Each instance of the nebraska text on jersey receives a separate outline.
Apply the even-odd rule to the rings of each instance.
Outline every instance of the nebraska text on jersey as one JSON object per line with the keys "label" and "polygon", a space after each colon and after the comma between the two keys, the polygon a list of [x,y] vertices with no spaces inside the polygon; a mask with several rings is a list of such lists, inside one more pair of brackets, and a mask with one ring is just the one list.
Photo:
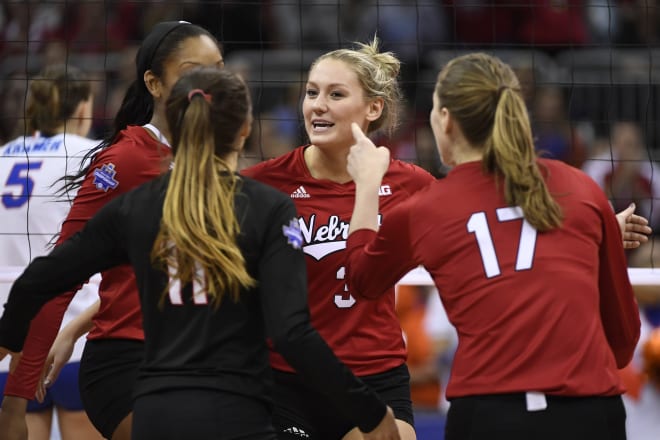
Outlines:
{"label": "nebraska text on jersey", "polygon": [[[318,261],[328,255],[346,248],[346,240],[348,236],[350,222],[342,221],[338,215],[332,215],[328,217],[327,224],[316,226],[316,214],[312,214],[307,223],[304,217],[299,217],[299,223],[302,236],[306,244],[303,248],[304,253],[314,258]],[[382,214],[378,214],[378,226],[382,221]]]}
{"label": "nebraska text on jersey", "polygon": [[[348,236],[350,222],[342,221],[338,215],[332,215],[328,217],[327,224],[320,225],[316,225],[317,214],[312,214],[307,223],[304,217],[299,217],[299,223],[302,236],[306,244],[303,249],[304,253],[314,258],[318,261],[327,255],[346,249],[346,240]],[[378,226],[382,221],[382,214],[378,214]]]}
{"label": "nebraska text on jersey", "polygon": [[116,174],[115,165],[111,163],[109,164],[105,164],[101,167],[94,170],[94,179],[93,183],[97,189],[102,190],[106,192],[110,189],[115,189],[118,185],[119,182],[114,178],[115,174]]}

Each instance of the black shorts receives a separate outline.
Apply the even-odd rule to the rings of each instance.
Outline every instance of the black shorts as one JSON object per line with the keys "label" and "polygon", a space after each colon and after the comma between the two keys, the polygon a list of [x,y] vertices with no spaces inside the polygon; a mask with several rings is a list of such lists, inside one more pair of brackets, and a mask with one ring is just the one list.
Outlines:
{"label": "black shorts", "polygon": [[121,421],[132,412],[133,404],[133,393],[139,368],[144,356],[144,343],[136,340],[120,339],[96,339],[87,341],[80,363],[79,380],[81,398],[86,412],[90,420],[97,430],[106,438],[110,439]]}
{"label": "black shorts", "polygon": [[[339,440],[356,425],[342,415],[325,397],[307,387],[297,374],[273,370],[274,386],[273,398],[274,404],[274,424],[280,439]],[[414,426],[413,410],[410,395],[410,377],[407,365],[403,364],[388,371],[378,374],[360,377],[370,388],[377,392],[383,401],[392,408],[396,418],[404,421]]]}
{"label": "black shorts", "polygon": [[232,440],[236,439],[253,440],[277,440],[272,423],[271,407],[263,400],[210,389],[176,389],[140,395],[134,402],[132,431],[132,439],[149,440],[211,439],[218,440]]}
{"label": "black shorts", "polygon": [[464,397],[451,400],[445,428],[445,440],[454,440],[470,439],[477,440],[599,440],[603,439],[614,440],[625,440],[625,409],[620,396],[602,397],[572,397],[546,396],[547,409],[535,411],[527,411],[525,393]]}

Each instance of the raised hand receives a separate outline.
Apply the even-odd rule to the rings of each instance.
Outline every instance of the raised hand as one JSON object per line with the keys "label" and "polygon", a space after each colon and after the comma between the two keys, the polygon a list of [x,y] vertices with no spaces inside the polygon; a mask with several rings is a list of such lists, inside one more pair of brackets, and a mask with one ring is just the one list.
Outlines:
{"label": "raised hand", "polygon": [[348,157],[348,162],[347,169],[354,181],[356,185],[372,183],[380,185],[380,183],[389,166],[390,160],[390,151],[385,147],[376,147],[373,143],[362,131],[358,124],[352,122],[351,126],[355,142],[351,147]]}
{"label": "raised hand", "polygon": [[633,202],[628,208],[616,214],[622,234],[624,249],[634,249],[639,247],[642,243],[646,243],[649,239],[648,236],[652,233],[652,229],[648,225],[648,221],[645,217],[634,214],[636,206]]}
{"label": "raised hand", "polygon": [[59,333],[52,346],[46,361],[44,367],[39,383],[36,394],[36,398],[39,402],[43,402],[46,394],[46,388],[52,385],[58,377],[61,370],[71,358],[76,340],[76,337],[65,329]]}

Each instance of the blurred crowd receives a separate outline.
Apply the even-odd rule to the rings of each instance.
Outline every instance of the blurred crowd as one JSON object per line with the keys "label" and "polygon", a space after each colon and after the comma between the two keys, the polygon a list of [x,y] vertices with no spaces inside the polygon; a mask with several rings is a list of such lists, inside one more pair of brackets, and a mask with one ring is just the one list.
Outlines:
{"label": "blurred crowd", "polygon": [[[404,61],[403,80],[409,98],[400,127],[393,137],[378,140],[391,148],[394,156],[417,163],[439,177],[447,171],[441,163],[427,122],[430,103],[419,100],[415,88],[425,81],[418,73],[434,70],[426,55],[435,50],[532,48],[550,57],[565,49],[603,47],[655,49],[660,41],[660,0],[400,0],[364,1],[298,0],[230,1],[208,0],[115,0],[42,1],[2,0],[0,8],[0,146],[22,131],[28,77],[46,65],[83,56],[88,65],[80,66],[93,76],[96,97],[93,136],[102,137],[123,96],[133,74],[136,46],[157,21],[183,19],[203,26],[215,34],[223,44],[229,68],[234,54],[247,50],[325,50],[355,41],[367,41],[377,28],[382,43]],[[603,123],[575,113],[576,104],[571,102],[573,85],[536,80],[542,75],[538,67],[518,66],[518,73],[532,118],[537,149],[544,155],[562,160],[583,170],[602,186],[618,212],[634,201],[640,214],[648,218],[656,233],[660,233],[660,167],[658,163],[658,138],[652,114],[643,119],[617,114]],[[442,383],[455,339],[449,322],[427,321],[425,316],[438,316],[437,293],[426,287],[407,286],[399,289],[398,304],[401,322],[408,335],[413,392],[417,409],[433,411],[447,407],[441,396]],[[640,401],[656,401],[655,411],[660,410],[660,334],[652,329],[660,327],[660,296],[657,291],[639,293],[646,328],[638,355],[626,372],[631,391],[627,399],[630,420],[646,420],[651,433],[660,437],[659,417],[640,417],[645,410]],[[283,91],[262,108],[255,98],[257,123],[247,151],[254,161],[277,156],[305,142],[298,109],[305,81],[300,78],[281,87]],[[660,261],[660,240],[656,240],[629,254],[630,267],[655,267]],[[646,438],[638,433],[632,440]],[[245,76],[255,75],[247,69]]]}
{"label": "blurred crowd", "polygon": [[[431,102],[419,102],[417,97],[429,94],[416,92],[422,80],[420,73],[438,71],[428,54],[438,50],[507,49],[527,48],[551,56],[565,49],[604,47],[652,47],[660,41],[660,1],[656,0],[369,0],[270,0],[256,1],[192,0],[179,1],[167,0],[47,0],[41,1],[1,0],[0,5],[0,56],[3,61],[0,70],[0,141],[12,138],[25,100],[26,78],[47,65],[67,60],[86,70],[96,81],[95,134],[101,137],[118,106],[130,76],[137,45],[156,22],[181,19],[204,26],[222,40],[226,59],[241,51],[310,50],[327,50],[356,41],[367,41],[376,31],[386,50],[392,50],[403,61],[402,80],[411,104],[409,119],[396,143],[400,145],[403,158],[418,158],[428,168],[436,166],[431,152],[410,143],[427,143],[427,133],[416,133],[419,119],[425,120]],[[265,129],[290,134],[283,141],[298,140],[303,134],[295,123],[302,80],[254,110],[275,121]],[[541,112],[559,112],[565,90],[545,90],[537,97],[530,91],[530,104]],[[566,150],[560,138],[543,135],[543,147]],[[586,150],[571,152],[577,161],[583,161]],[[569,120],[552,122],[566,132]],[[531,84],[537,81],[532,71]],[[545,133],[549,127],[538,126]],[[565,118],[575,116],[567,112]]]}
{"label": "blurred crowd", "polygon": [[140,40],[156,22],[165,20],[184,19],[202,25],[217,34],[229,51],[239,48],[271,48],[313,46],[325,48],[338,42],[364,38],[365,34],[376,22],[381,26],[383,39],[398,43],[429,47],[444,45],[512,45],[531,44],[550,50],[567,45],[614,44],[656,44],[660,38],[658,0],[509,0],[503,1],[481,0],[265,0],[259,1],[197,0],[117,0],[112,2],[97,0],[48,0],[40,1],[2,0],[0,12],[0,49],[3,53],[25,51],[40,52],[49,41],[60,40],[73,45],[76,51],[104,51],[120,49]]}

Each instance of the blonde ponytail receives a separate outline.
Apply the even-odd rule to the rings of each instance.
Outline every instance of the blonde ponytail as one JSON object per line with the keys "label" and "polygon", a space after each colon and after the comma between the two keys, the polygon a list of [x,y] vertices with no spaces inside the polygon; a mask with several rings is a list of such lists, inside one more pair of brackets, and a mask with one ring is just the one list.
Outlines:
{"label": "blonde ponytail", "polygon": [[460,125],[463,134],[471,145],[482,150],[482,160],[485,170],[504,180],[504,198],[509,206],[520,206],[527,221],[541,232],[560,226],[562,219],[561,209],[549,192],[539,168],[533,142],[528,112],[520,91],[519,81],[511,68],[500,60],[484,53],[474,53],[455,58],[440,72],[436,86],[437,98],[441,106],[447,108]]}
{"label": "blonde ponytail", "polygon": [[501,88],[495,112],[491,141],[487,143],[484,153],[483,163],[490,172],[498,172],[503,176],[505,200],[509,205],[520,206],[527,221],[539,231],[545,231],[560,226],[562,218],[561,209],[549,192],[540,171],[533,143],[532,132],[526,107],[521,95],[507,86]]}
{"label": "blonde ponytail", "polygon": [[[213,102],[224,98],[213,94],[191,97],[189,102],[178,102],[174,89],[173,95],[168,102],[168,121],[173,127],[173,148],[175,152],[175,162],[165,197],[161,227],[152,251],[152,259],[166,266],[173,282],[178,279],[182,285],[195,281],[206,287],[206,292],[215,306],[219,306],[226,293],[236,302],[242,289],[254,286],[256,281],[248,274],[245,260],[237,242],[240,232],[240,226],[234,211],[234,198],[241,180],[223,158],[231,149],[229,145],[220,141],[219,136],[228,137],[237,134],[238,129],[228,128],[215,118],[217,111],[226,111],[223,105],[232,104],[227,102],[219,103]],[[217,88],[228,87],[222,82],[236,78],[229,74],[222,74]],[[201,72],[202,80],[205,74],[213,79],[215,72]],[[247,118],[247,109],[243,107],[237,110],[245,112],[241,120]],[[179,100],[188,101],[187,94]],[[220,124],[226,131],[218,130]],[[249,99],[243,93],[242,100]],[[206,87],[214,88],[215,83]]]}

